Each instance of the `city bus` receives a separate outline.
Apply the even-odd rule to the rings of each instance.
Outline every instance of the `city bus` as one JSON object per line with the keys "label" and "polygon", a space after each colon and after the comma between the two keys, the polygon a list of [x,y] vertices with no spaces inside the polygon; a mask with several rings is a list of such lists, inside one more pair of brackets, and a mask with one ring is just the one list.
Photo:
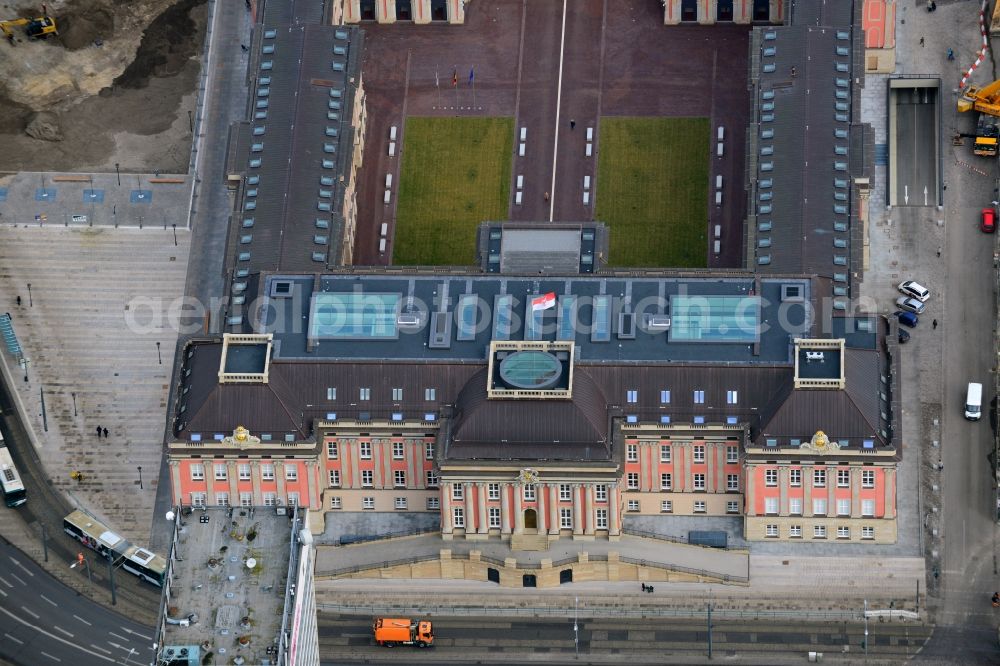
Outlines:
{"label": "city bus", "polygon": [[67,534],[111,561],[113,566],[117,566],[159,587],[163,587],[167,566],[166,559],[148,550],[132,544],[106,527],[104,524],[80,510],[76,510],[64,518],[63,528]]}
{"label": "city bus", "polygon": [[5,446],[2,434],[0,434],[0,487],[2,491],[5,504],[9,507],[16,507],[26,502],[26,491],[19,474],[14,464],[9,451]]}

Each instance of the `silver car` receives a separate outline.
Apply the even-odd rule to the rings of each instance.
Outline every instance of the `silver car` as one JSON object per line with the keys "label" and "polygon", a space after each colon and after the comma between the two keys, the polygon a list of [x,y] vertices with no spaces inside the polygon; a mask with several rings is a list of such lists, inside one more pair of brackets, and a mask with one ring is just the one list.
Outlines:
{"label": "silver car", "polygon": [[901,309],[909,311],[919,315],[923,313],[925,309],[925,304],[919,300],[909,297],[902,297],[902,296],[896,299],[896,306]]}

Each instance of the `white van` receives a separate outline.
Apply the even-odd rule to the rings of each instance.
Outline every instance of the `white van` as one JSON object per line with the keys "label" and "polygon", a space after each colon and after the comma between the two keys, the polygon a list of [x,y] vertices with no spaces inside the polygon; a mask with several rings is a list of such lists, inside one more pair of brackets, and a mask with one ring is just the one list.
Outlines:
{"label": "white van", "polygon": [[967,396],[965,402],[965,409],[964,414],[966,419],[974,421],[979,420],[981,416],[982,396],[982,384],[978,383],[968,383]]}

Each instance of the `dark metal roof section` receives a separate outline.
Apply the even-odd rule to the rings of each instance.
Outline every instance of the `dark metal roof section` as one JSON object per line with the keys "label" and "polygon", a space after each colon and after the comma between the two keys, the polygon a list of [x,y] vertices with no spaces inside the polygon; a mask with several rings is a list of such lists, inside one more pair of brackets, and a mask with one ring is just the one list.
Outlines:
{"label": "dark metal roof section", "polygon": [[599,222],[484,222],[479,226],[477,238],[477,253],[480,266],[484,272],[512,275],[566,275],[595,273],[603,268],[608,254],[608,233],[606,225]]}
{"label": "dark metal roof section", "polygon": [[269,2],[264,9],[265,23],[256,25],[248,74],[251,91],[247,122],[240,123],[230,141],[229,182],[237,187],[236,208],[231,219],[227,243],[226,272],[231,281],[229,291],[232,297],[230,327],[242,323],[239,306],[243,305],[247,277],[261,271],[320,271],[343,263],[344,193],[350,171],[355,131],[351,123],[355,93],[361,82],[362,33],[358,28],[266,21],[273,14],[282,21],[303,20],[299,8],[320,7],[320,3],[291,3],[287,13],[274,8],[284,3]]}
{"label": "dark metal roof section", "polygon": [[750,76],[754,99],[748,137],[749,212],[746,257],[748,268],[761,272],[816,274],[831,281],[834,310],[845,311],[853,282],[862,278],[858,203],[860,189],[867,186],[862,125],[858,122],[863,79],[861,32],[852,27],[854,2],[796,2],[792,9],[792,25],[755,28],[752,39]]}

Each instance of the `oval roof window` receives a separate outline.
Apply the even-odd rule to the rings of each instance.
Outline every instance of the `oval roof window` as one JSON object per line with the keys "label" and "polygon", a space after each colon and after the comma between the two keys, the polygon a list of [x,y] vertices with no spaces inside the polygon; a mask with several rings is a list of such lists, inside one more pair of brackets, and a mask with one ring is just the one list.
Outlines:
{"label": "oval roof window", "polygon": [[563,373],[562,363],[553,355],[547,352],[532,350],[514,352],[500,363],[499,371],[501,379],[510,387],[530,390],[549,389],[558,383]]}

